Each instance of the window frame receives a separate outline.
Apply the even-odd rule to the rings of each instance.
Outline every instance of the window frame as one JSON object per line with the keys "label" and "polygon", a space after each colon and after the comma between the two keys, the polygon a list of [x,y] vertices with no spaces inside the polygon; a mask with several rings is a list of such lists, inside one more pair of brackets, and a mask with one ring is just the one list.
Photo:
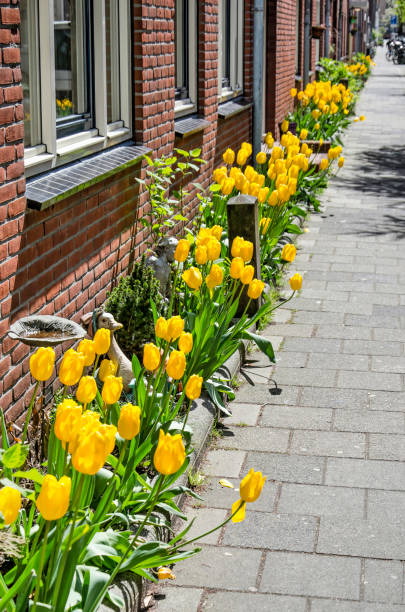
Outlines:
{"label": "window frame", "polygon": [[38,34],[28,41],[31,57],[31,50],[35,45],[35,38],[40,41],[36,70],[40,74],[39,81],[40,97],[38,105],[40,109],[40,144],[25,148],[24,153],[25,173],[27,177],[37,174],[104,149],[129,139],[132,134],[132,99],[130,86],[132,65],[131,58],[131,2],[127,0],[116,0],[119,20],[119,98],[120,120],[107,124],[106,52],[105,1],[96,0],[92,5],[91,21],[93,26],[92,45],[93,62],[90,70],[93,81],[93,96],[92,104],[93,122],[90,128],[67,136],[57,137],[55,66],[53,0],[27,0],[30,5],[35,3],[38,17]]}
{"label": "window frame", "polygon": [[[181,47],[181,54],[183,58],[183,68],[186,72],[186,82],[187,86],[183,97],[178,97],[178,90],[175,86],[175,116],[176,118],[197,112],[198,92],[197,79],[198,73],[197,64],[198,42],[198,5],[197,0],[181,0],[182,4],[182,10],[186,2],[187,6],[187,22],[184,26],[185,14],[178,15],[178,0],[176,0],[175,9],[175,28],[179,22],[182,24]],[[176,71],[179,63],[178,47],[175,43],[175,67]]]}
{"label": "window frame", "polygon": [[[243,93],[243,72],[244,68],[243,61],[244,37],[244,0],[219,0],[218,23],[218,98],[220,103],[236,97]],[[229,85],[223,86],[223,74],[222,65],[224,53],[227,53],[229,65]],[[223,24],[227,26],[229,44],[224,52]],[[228,17],[227,13],[228,9],[230,13]]]}

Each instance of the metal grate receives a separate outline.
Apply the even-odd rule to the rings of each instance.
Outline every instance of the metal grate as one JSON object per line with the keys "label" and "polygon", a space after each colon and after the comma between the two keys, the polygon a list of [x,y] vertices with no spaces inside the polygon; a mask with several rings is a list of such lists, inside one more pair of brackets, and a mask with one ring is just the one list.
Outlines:
{"label": "metal grate", "polygon": [[39,210],[47,208],[75,193],[82,191],[92,185],[104,180],[111,175],[137,163],[143,155],[150,151],[147,147],[130,144],[120,146],[108,151],[100,153],[57,170],[53,170],[42,176],[31,180],[26,184],[27,207]]}
{"label": "metal grate", "polygon": [[182,118],[175,121],[175,132],[176,136],[185,137],[204,130],[204,129],[210,125],[210,122],[198,117],[188,117],[186,118]]}
{"label": "metal grate", "polygon": [[218,116],[222,119],[227,119],[232,117],[252,107],[252,103],[241,103],[230,101],[219,105],[218,110]]}

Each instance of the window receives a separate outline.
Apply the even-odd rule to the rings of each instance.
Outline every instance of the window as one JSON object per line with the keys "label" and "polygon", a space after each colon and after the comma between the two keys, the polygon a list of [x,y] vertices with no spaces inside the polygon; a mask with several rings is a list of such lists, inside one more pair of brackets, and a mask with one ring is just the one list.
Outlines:
{"label": "window", "polygon": [[21,20],[21,55],[25,132],[25,162],[27,175],[43,171],[127,139],[131,136],[130,95],[130,0],[20,0]]}
{"label": "window", "polygon": [[301,73],[301,38],[300,34],[301,22],[301,0],[296,0],[296,16],[295,33],[296,31],[295,39],[296,37],[295,46],[295,74],[300,77]]}
{"label": "window", "polygon": [[243,44],[244,0],[220,0],[219,7],[218,75],[218,85],[219,97],[221,101],[234,97],[242,93],[243,87]]}
{"label": "window", "polygon": [[176,0],[175,27],[175,109],[176,117],[196,111],[197,106],[197,41],[198,37],[197,30],[197,4],[196,0]]}

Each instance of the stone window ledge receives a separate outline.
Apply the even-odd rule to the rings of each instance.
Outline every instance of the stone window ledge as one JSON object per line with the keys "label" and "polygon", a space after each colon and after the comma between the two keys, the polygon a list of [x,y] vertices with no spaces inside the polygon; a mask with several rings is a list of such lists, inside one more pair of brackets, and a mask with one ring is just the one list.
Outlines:
{"label": "stone window ledge", "polygon": [[251,103],[245,102],[241,100],[239,101],[229,101],[219,105],[218,108],[218,117],[224,120],[229,119],[243,112],[248,109],[249,109],[254,105]]}
{"label": "stone window ledge", "polygon": [[195,116],[191,117],[188,117],[175,120],[175,136],[183,138],[187,137],[199,132],[203,131],[205,128],[210,126],[210,122],[200,117]]}

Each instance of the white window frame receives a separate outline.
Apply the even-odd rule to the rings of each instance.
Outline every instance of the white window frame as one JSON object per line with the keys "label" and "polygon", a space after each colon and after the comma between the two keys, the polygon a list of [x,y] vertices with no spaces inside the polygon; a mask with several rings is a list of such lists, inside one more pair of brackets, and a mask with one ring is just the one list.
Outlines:
{"label": "white window frame", "polygon": [[223,102],[243,94],[243,67],[244,29],[244,0],[231,0],[230,7],[230,82],[228,87],[222,87],[222,80],[223,36],[223,25],[225,18],[225,0],[219,0],[218,25],[218,94],[219,102]]}
{"label": "white window frame", "polygon": [[[197,108],[197,95],[198,90],[197,81],[197,65],[198,39],[197,0],[184,0],[188,5],[188,12],[189,16],[188,25],[188,48],[186,51],[188,55],[188,95],[185,99],[175,100],[175,118],[196,112]],[[182,23],[183,19],[183,15],[178,13],[178,8],[176,2],[176,10],[175,19],[177,23]],[[180,47],[184,50],[185,45],[181,38],[181,42]],[[175,61],[178,62],[177,48],[175,54]]]}
{"label": "white window frame", "polygon": [[[107,124],[106,57],[105,0],[94,0],[92,17],[94,31],[93,52],[94,106],[94,128],[57,139],[56,134],[56,105],[53,14],[53,0],[28,0],[30,5],[35,3],[38,14],[39,31],[37,38],[40,42],[39,58],[37,66],[40,76],[40,128],[41,144],[25,148],[24,157],[26,177],[28,177],[61,165],[119,143],[131,137],[131,34],[130,27],[131,21],[130,0],[113,0],[117,5],[116,12],[119,22],[119,60],[120,74],[119,81],[120,87],[113,97],[113,103],[119,105],[120,120]],[[30,42],[30,57],[35,43],[35,36]]]}

